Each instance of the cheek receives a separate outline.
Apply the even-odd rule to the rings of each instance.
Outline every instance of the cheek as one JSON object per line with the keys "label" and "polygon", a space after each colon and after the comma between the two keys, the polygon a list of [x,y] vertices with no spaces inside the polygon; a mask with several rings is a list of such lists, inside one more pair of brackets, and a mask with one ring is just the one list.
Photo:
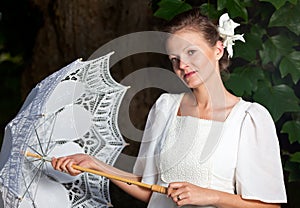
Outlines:
{"label": "cheek", "polygon": [[171,64],[173,71],[178,70],[179,69],[179,65],[178,62],[171,62]]}
{"label": "cheek", "polygon": [[196,56],[192,58],[191,62],[193,63],[193,67],[195,68],[199,71],[211,71],[214,67],[214,63],[213,65],[212,59],[202,54],[197,56]]}
{"label": "cheek", "polygon": [[174,73],[178,76],[182,75],[181,74],[181,70],[180,70],[177,68],[178,69],[174,68],[173,69]]}
{"label": "cheek", "polygon": [[200,56],[196,56],[194,57],[190,60],[193,67],[193,68],[198,70],[198,71],[202,70],[200,71],[204,70],[204,69],[208,62],[208,60],[205,56],[201,55]]}

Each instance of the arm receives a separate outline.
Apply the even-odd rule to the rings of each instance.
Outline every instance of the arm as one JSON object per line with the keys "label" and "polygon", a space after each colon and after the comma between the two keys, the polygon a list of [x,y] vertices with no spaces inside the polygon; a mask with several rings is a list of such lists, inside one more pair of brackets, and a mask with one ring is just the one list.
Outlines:
{"label": "arm", "polygon": [[[51,163],[55,170],[66,172],[74,176],[79,174],[82,172],[72,168],[72,165],[77,165],[86,168],[88,168],[99,171],[102,171],[106,173],[111,174],[132,180],[141,181],[141,178],[131,173],[126,172],[106,164],[102,162],[91,156],[84,154],[76,154],[68,156],[59,158],[53,158]],[[134,185],[130,185],[126,183],[120,181],[114,180],[110,180],[115,184],[123,190],[134,197],[144,202],[148,202],[152,194],[151,190],[140,187]]]}
{"label": "arm", "polygon": [[189,183],[183,182],[176,182],[170,184],[168,190],[168,196],[172,197],[173,201],[179,206],[188,205],[186,204],[192,205],[196,205],[205,206],[210,205],[215,206],[219,208],[242,208],[240,207],[247,208],[280,208],[280,204],[270,203],[266,203],[256,200],[250,200],[244,199],[239,195],[232,194],[215,190],[203,188]]}

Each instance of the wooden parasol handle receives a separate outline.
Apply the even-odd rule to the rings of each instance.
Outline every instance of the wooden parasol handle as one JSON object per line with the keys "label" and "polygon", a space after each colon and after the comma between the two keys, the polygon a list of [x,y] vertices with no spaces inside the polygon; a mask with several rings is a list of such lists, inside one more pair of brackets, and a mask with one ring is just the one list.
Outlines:
{"label": "wooden parasol handle", "polygon": [[[109,179],[111,179],[119,181],[124,182],[131,185],[132,184],[145,188],[149,189],[152,191],[164,194],[167,194],[167,188],[163,186],[157,185],[156,184],[152,185],[144,183],[137,181],[132,180],[125,178],[124,178],[110,174],[104,172],[82,167],[77,165],[72,165],[72,169],[73,168],[77,170],[94,174],[105,177]],[[47,161],[51,162],[51,159],[46,159],[41,156],[37,154],[32,153],[27,151],[24,156],[37,158],[39,159],[43,159]]]}

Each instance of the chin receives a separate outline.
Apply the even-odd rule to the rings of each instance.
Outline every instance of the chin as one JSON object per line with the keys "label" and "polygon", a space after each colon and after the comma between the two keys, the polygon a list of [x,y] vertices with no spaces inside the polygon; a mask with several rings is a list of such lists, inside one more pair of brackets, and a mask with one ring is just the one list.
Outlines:
{"label": "chin", "polygon": [[191,89],[194,89],[200,87],[205,83],[201,81],[196,81],[198,82],[184,82],[187,87]]}

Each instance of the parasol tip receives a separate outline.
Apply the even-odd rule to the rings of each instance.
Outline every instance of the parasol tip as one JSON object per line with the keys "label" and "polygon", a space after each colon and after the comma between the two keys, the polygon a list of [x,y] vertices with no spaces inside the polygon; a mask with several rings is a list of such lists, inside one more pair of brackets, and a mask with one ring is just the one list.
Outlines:
{"label": "parasol tip", "polygon": [[28,151],[25,151],[24,155],[27,157],[31,157],[39,159],[42,159],[42,156],[39,155]]}
{"label": "parasol tip", "polygon": [[108,202],[107,205],[107,207],[114,207],[112,203]]}
{"label": "parasol tip", "polygon": [[27,157],[31,157],[39,159],[45,161],[51,162],[52,159],[50,157],[44,156],[39,155],[28,151],[26,151],[24,155]]}
{"label": "parasol tip", "polygon": [[116,51],[112,51],[106,55],[110,56],[113,55],[115,52]]}

